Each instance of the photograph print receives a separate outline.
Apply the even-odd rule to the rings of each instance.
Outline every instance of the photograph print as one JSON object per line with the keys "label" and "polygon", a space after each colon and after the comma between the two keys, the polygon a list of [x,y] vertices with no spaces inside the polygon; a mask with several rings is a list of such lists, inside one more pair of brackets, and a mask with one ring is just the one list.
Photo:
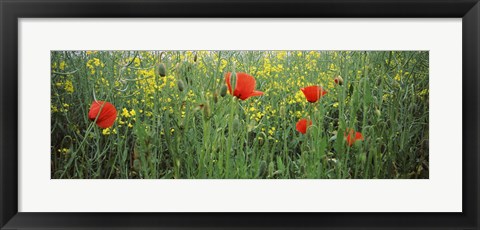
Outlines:
{"label": "photograph print", "polygon": [[429,179],[429,51],[333,51],[311,50],[192,50],[146,51],[60,50],[51,52],[51,179]]}

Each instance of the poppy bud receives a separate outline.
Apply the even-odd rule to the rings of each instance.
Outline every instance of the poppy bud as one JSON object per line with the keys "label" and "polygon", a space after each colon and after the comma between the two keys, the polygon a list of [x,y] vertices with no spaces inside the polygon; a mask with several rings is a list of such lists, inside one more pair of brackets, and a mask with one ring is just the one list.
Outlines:
{"label": "poppy bud", "polygon": [[337,138],[337,136],[336,135],[332,136],[329,140],[329,142],[335,141]]}
{"label": "poppy bud", "polygon": [[141,166],[140,161],[139,159],[135,159],[133,163],[133,169],[138,172],[139,171]]}
{"label": "poppy bud", "polygon": [[381,115],[381,111],[378,109],[376,109],[375,112],[378,117],[382,116]]}
{"label": "poppy bud", "polygon": [[206,103],[203,108],[204,118],[204,119],[208,119],[210,116],[210,108],[208,103]]}
{"label": "poppy bud", "polygon": [[267,169],[267,164],[266,162],[262,160],[260,163],[259,167],[258,176],[260,178],[264,178],[266,177]]}
{"label": "poppy bud", "polygon": [[178,89],[181,93],[183,91],[185,86],[182,80],[180,78],[177,82]]}
{"label": "poppy bud", "polygon": [[282,117],[286,116],[286,110],[285,106],[281,106],[280,108],[280,112],[279,112]]}
{"label": "poppy bud", "polygon": [[238,130],[240,126],[240,122],[237,116],[236,116],[233,121],[232,127],[233,125],[233,130]]}
{"label": "poppy bud", "polygon": [[137,148],[138,147],[134,146],[133,155],[133,159],[138,159],[140,156],[138,150],[137,152]]}
{"label": "poppy bud", "polygon": [[158,66],[158,72],[161,77],[165,77],[166,75],[166,67],[164,63],[160,63]]}
{"label": "poppy bud", "polygon": [[220,94],[221,97],[225,97],[226,96],[227,88],[227,87],[228,86],[224,85],[221,87]]}
{"label": "poppy bud", "polygon": [[343,85],[343,79],[340,75],[334,78],[334,82],[339,85]]}
{"label": "poppy bud", "polygon": [[258,142],[260,146],[263,146],[264,142],[264,139],[262,137],[258,137]]}
{"label": "poppy bud", "polygon": [[350,84],[349,91],[349,95],[352,96],[353,94],[354,89],[353,84]]}
{"label": "poppy bud", "polygon": [[202,103],[203,104],[199,104],[198,106],[194,108],[194,111],[203,110],[203,107],[206,105]]}
{"label": "poppy bud", "polygon": [[132,178],[136,178],[137,177],[137,173],[135,171],[131,171],[130,173],[129,171],[129,177]]}
{"label": "poppy bud", "polygon": [[197,54],[195,54],[194,57],[194,62],[197,62]]}
{"label": "poppy bud", "polygon": [[178,72],[180,68],[180,63],[177,63],[175,66],[174,70]]}
{"label": "poppy bud", "polygon": [[215,103],[219,102],[218,101],[218,94],[215,92],[213,95],[214,104]]}

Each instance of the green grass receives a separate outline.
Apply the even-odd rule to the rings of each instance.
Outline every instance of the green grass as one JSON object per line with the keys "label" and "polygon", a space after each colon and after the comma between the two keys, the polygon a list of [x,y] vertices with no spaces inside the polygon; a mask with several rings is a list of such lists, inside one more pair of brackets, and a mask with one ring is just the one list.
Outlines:
{"label": "green grass", "polygon": [[[310,178],[363,178],[367,179],[428,178],[429,154],[428,140],[429,136],[429,52],[415,51],[145,51],[52,51],[51,56],[51,178],[166,178],[237,178],[242,179],[265,178],[297,179]],[[256,89],[264,92],[263,96],[239,100],[228,93],[222,98],[221,91],[225,84],[225,72],[246,72],[256,78]],[[87,119],[88,110],[95,99],[112,102],[118,112],[117,120],[111,128],[103,130]],[[329,92],[316,103],[308,103],[299,89],[310,85],[321,85]],[[358,141],[350,147],[343,136],[348,127],[362,133],[365,141]],[[313,123],[304,135],[295,130],[295,124],[301,118],[309,118]],[[166,77],[159,76],[159,63],[166,65]],[[336,85],[332,79],[339,75],[344,79],[344,85]]]}

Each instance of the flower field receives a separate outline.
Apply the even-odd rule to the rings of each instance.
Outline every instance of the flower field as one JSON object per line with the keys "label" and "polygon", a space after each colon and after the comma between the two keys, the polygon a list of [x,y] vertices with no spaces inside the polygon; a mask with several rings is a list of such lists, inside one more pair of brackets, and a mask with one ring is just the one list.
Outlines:
{"label": "flower field", "polygon": [[429,179],[429,51],[51,51],[51,179],[307,179]]}

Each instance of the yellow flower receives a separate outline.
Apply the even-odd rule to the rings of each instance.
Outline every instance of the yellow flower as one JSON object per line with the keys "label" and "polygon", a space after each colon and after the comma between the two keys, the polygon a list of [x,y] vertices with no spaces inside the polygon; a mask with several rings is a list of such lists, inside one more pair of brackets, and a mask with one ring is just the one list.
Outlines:
{"label": "yellow flower", "polygon": [[270,136],[274,136],[272,135],[274,134],[276,129],[274,128],[276,127],[271,127],[269,131],[268,132]]}
{"label": "yellow flower", "polygon": [[384,101],[388,101],[389,97],[391,97],[391,95],[389,94],[384,94],[382,97]]}
{"label": "yellow flower", "polygon": [[62,61],[59,65],[59,69],[62,70],[64,70],[66,65],[65,66],[65,61]]}
{"label": "yellow flower", "polygon": [[396,81],[400,81],[401,79],[401,77],[399,73],[398,72],[394,78]]}
{"label": "yellow flower", "polygon": [[298,118],[302,117],[302,113],[300,111],[296,111],[295,116]]}
{"label": "yellow flower", "polygon": [[132,116],[130,115],[129,111],[125,108],[123,108],[122,111],[121,115],[124,117],[128,118]]}
{"label": "yellow flower", "polygon": [[132,109],[131,111],[130,109],[130,114],[132,117],[136,115],[136,113],[134,109]]}
{"label": "yellow flower", "polygon": [[331,63],[329,69],[333,71],[337,69],[336,68],[335,64]]}
{"label": "yellow flower", "polygon": [[223,69],[227,66],[228,62],[224,59],[221,60],[221,65],[220,69]]}
{"label": "yellow flower", "polygon": [[67,154],[69,153],[69,149],[65,148],[60,149],[56,150],[60,153]]}
{"label": "yellow flower", "polygon": [[279,51],[277,54],[277,58],[279,58],[281,60],[285,59],[285,58],[287,54],[287,52],[285,51]]}
{"label": "yellow flower", "polygon": [[94,58],[93,61],[94,65],[98,67],[99,66],[101,65],[101,61],[97,58]]}
{"label": "yellow flower", "polygon": [[64,88],[66,92],[71,94],[72,93],[74,92],[74,88],[72,82],[69,80],[65,81],[65,83]]}
{"label": "yellow flower", "polygon": [[103,135],[110,135],[111,133],[110,128],[105,128],[107,129],[103,129],[102,132]]}
{"label": "yellow flower", "polygon": [[140,62],[141,62],[139,58],[137,56],[134,60],[134,64],[137,68],[138,67],[140,66]]}
{"label": "yellow flower", "polygon": [[420,96],[424,96],[428,94],[429,93],[428,89],[423,89],[422,91],[417,94]]}
{"label": "yellow flower", "polygon": [[55,106],[51,105],[51,111],[52,113],[57,112],[58,112],[58,108]]}

